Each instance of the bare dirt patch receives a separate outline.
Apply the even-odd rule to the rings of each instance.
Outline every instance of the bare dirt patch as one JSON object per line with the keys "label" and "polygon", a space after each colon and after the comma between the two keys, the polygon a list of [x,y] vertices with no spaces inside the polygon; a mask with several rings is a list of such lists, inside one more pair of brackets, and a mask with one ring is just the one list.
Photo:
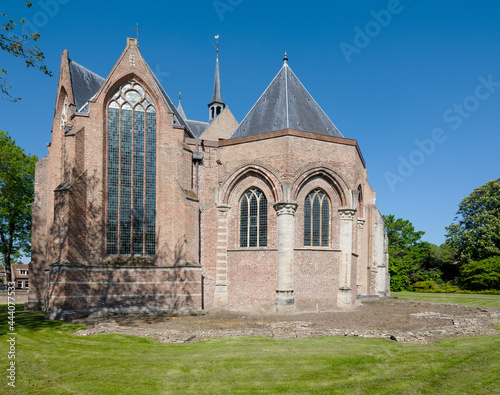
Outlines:
{"label": "bare dirt patch", "polygon": [[500,323],[500,309],[464,306],[459,305],[393,300],[385,300],[363,304],[351,311],[342,312],[299,313],[288,315],[208,311],[205,315],[175,317],[163,315],[134,315],[79,319],[74,322],[87,323],[87,329],[76,332],[79,337],[102,333],[113,333],[156,338],[161,343],[179,343],[194,342],[209,338],[248,336],[265,336],[271,338],[296,338],[330,336],[345,336],[379,338],[385,338],[400,342],[415,343],[430,343],[442,338],[496,335],[500,334],[492,325]]}

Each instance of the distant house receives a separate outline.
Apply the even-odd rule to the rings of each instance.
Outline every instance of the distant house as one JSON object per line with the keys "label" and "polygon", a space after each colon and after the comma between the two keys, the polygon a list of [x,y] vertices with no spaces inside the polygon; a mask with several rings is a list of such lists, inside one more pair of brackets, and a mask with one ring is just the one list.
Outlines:
{"label": "distant house", "polygon": [[12,264],[12,280],[14,283],[16,288],[19,289],[28,289],[29,266],[30,265],[24,264]]}

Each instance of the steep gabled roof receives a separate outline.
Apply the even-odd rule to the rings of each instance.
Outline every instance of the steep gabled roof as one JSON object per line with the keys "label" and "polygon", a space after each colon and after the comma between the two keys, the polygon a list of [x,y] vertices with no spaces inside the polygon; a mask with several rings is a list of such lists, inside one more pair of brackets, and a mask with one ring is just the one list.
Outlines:
{"label": "steep gabled roof", "polygon": [[103,83],[105,79],[100,76],[77,63],[69,59],[69,65],[71,82],[76,109],[78,111],[96,94]]}
{"label": "steep gabled roof", "polygon": [[286,129],[291,129],[337,137],[343,137],[336,127],[312,97],[290,68],[285,57],[285,63],[276,76],[232,135],[231,138],[236,138],[249,136]]}
{"label": "steep gabled roof", "polygon": [[188,119],[187,118],[184,111],[181,103],[179,99],[179,103],[177,107],[177,110],[182,118],[184,119]]}
{"label": "steep gabled roof", "polygon": [[200,137],[206,130],[209,126],[209,123],[205,122],[189,120],[185,120],[185,121],[189,128],[192,133],[196,139],[200,138]]}

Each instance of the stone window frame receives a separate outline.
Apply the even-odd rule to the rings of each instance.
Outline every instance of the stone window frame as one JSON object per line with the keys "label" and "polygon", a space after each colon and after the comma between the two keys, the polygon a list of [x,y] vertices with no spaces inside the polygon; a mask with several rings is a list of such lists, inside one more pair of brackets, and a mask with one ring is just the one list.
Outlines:
{"label": "stone window frame", "polygon": [[[315,175],[306,179],[299,185],[294,185],[293,195],[293,199],[299,203],[297,208],[295,222],[295,249],[300,250],[339,250],[339,234],[340,218],[337,210],[343,206],[341,193],[338,189],[338,186],[329,179],[325,177]],[[329,220],[329,231],[328,246],[304,246],[304,202],[309,193],[316,189],[320,189],[325,193],[328,198],[330,207]]]}
{"label": "stone window frame", "polygon": [[[331,239],[331,223],[332,207],[331,200],[327,192],[323,188],[317,187],[310,190],[306,195],[304,199],[303,212],[303,247],[321,248],[322,247],[326,248],[330,247]],[[314,232],[314,224],[315,218],[314,207],[313,205],[316,198],[320,193],[323,195],[319,200],[320,207],[318,215],[319,217],[319,232],[318,241],[319,245],[315,245]],[[309,244],[306,244],[306,227],[307,221],[310,225],[310,231]],[[325,201],[327,210],[326,215],[326,243],[324,243],[324,228],[325,214],[324,207]],[[310,203],[309,222],[307,219],[307,213],[306,209],[308,199]]]}
{"label": "stone window frame", "polygon": [[[151,91],[143,81],[132,76],[127,79],[123,79],[110,90],[113,94],[105,101],[104,110],[106,116],[105,127],[105,159],[104,163],[106,180],[105,192],[106,196],[106,209],[105,246],[107,255],[122,256],[154,256],[156,252],[156,222],[157,162],[157,145],[159,117],[156,103],[152,98]],[[110,153],[110,108],[119,109],[118,120],[118,146],[119,150],[118,175],[118,189],[121,184],[122,148],[122,111],[127,105],[132,114],[131,120],[132,124],[131,129],[132,141],[134,141],[136,132],[135,121],[135,114],[138,110],[143,113],[144,123],[143,131],[144,137],[144,177],[142,195],[145,208],[142,215],[143,228],[141,253],[134,251],[134,233],[133,229],[134,221],[130,224],[131,228],[130,251],[121,252],[121,245],[120,230],[117,231],[116,252],[109,249],[109,222],[110,208],[109,203]],[[154,158],[153,175],[154,183],[153,198],[148,202],[146,189],[148,180],[147,168],[148,145],[154,146]],[[153,203],[153,219],[151,223],[154,229],[154,234],[148,236],[146,220],[147,212],[147,206]],[[134,142],[132,142],[132,167],[130,200],[134,201],[135,197],[134,190]],[[150,128],[148,114],[154,114],[154,141],[148,142],[148,133],[153,132]],[[137,101],[126,97],[130,91],[141,98]],[[120,212],[121,192],[118,192],[118,213]],[[118,230],[120,227],[119,214],[117,215]],[[134,210],[132,202],[131,213]]]}
{"label": "stone window frame", "polygon": [[[268,199],[263,190],[256,186],[251,186],[244,191],[239,199],[238,208],[238,248],[268,248],[268,231],[269,227],[268,208]],[[257,243],[253,247],[251,244],[250,224],[251,220],[250,205],[253,197],[257,198],[257,208],[256,231]],[[246,245],[242,245],[242,238],[244,229],[242,226],[242,217],[243,213],[242,208],[245,200],[247,204],[247,214],[246,219],[247,223],[246,234]],[[262,234],[261,236],[262,217],[265,216],[265,231],[264,240],[261,240]],[[265,206],[260,205],[263,197],[265,200]],[[260,196],[256,196],[256,192],[260,192]],[[246,195],[251,194],[250,198]]]}

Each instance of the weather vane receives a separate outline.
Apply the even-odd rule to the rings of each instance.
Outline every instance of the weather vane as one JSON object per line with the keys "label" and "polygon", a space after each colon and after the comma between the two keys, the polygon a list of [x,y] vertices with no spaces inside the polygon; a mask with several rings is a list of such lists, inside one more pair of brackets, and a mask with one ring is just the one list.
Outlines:
{"label": "weather vane", "polygon": [[136,23],[136,28],[132,29],[132,30],[136,31],[137,41],[139,38],[139,33],[141,33],[144,31],[140,30],[139,29],[138,23]]}
{"label": "weather vane", "polygon": [[181,103],[181,92],[179,92],[179,103]]}
{"label": "weather vane", "polygon": [[216,42],[215,44],[214,42],[214,46],[216,47],[217,52],[219,52],[219,47],[220,49],[221,44],[219,44],[219,35],[217,35],[215,36]]}

